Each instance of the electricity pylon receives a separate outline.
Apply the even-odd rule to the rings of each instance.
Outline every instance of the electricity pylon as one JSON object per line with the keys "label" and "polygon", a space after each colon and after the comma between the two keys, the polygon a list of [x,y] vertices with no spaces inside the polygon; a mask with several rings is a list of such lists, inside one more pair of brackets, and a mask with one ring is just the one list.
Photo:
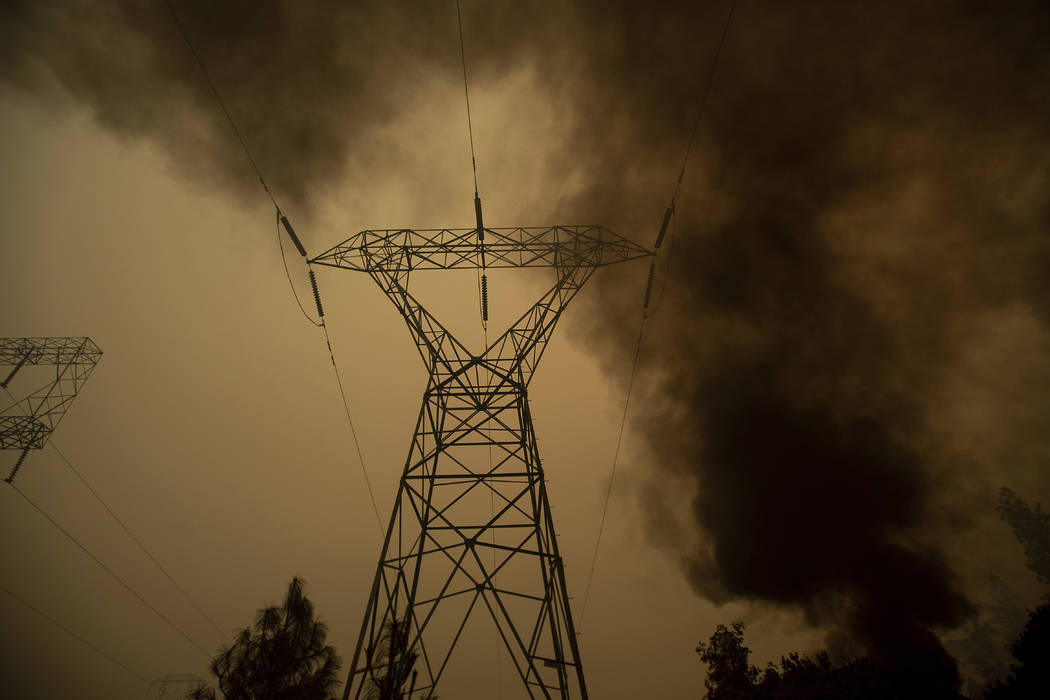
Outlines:
{"label": "electricity pylon", "polygon": [[[597,268],[653,254],[600,226],[487,229],[480,223],[477,229],[364,230],[310,262],[368,273],[404,317],[430,375],[385,538],[343,698],[428,698],[434,694],[470,614],[483,609],[490,616],[530,697],[588,697],[526,389],[562,312]],[[410,273],[428,270],[483,270],[487,268],[554,268],[555,284],[527,311],[479,354],[474,354],[421,305],[408,289]]]}
{"label": "electricity pylon", "polygon": [[26,365],[54,365],[56,378],[0,411],[0,449],[21,449],[22,453],[6,481],[11,482],[17,473],[29,450],[43,448],[103,353],[89,337],[46,337],[42,338],[0,338],[0,365],[13,366],[0,385],[5,390],[15,375]]}

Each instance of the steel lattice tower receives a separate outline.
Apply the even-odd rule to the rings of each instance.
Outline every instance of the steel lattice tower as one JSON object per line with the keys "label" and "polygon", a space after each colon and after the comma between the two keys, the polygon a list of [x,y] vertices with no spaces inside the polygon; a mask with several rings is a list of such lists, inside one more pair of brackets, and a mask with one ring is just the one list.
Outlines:
{"label": "steel lattice tower", "polygon": [[0,411],[0,449],[21,449],[22,453],[6,481],[11,483],[29,450],[43,448],[83,384],[87,380],[103,352],[89,337],[42,337],[38,338],[0,338],[0,366],[7,365],[12,367],[0,385],[5,390],[15,375],[26,365],[54,365],[56,378]]}
{"label": "steel lattice tower", "polygon": [[[404,317],[430,375],[384,542],[343,698],[424,698],[433,695],[470,614],[483,609],[490,615],[530,697],[588,697],[527,394],[529,383],[562,312],[597,268],[651,255],[650,251],[599,226],[489,229],[478,229],[392,230],[363,231],[310,262],[368,273]],[[480,270],[487,268],[554,268],[555,283],[534,305],[478,355],[471,352],[412,296],[408,288],[412,271],[459,269]]]}

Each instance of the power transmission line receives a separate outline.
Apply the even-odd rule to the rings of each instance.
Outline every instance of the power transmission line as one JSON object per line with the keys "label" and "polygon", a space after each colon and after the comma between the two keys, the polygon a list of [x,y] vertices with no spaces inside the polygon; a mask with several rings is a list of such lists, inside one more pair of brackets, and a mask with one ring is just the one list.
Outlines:
{"label": "power transmission line", "polygon": [[91,642],[71,630],[53,618],[37,608],[1,584],[0,585],[0,590],[2,590],[21,604],[49,622],[73,638],[80,642],[125,671],[143,682],[148,684],[149,680]]}
{"label": "power transmission line", "polygon": [[[483,240],[484,232],[482,228],[475,151],[472,129],[464,38],[462,24],[460,0],[456,1],[459,42],[460,46],[468,131],[471,153],[475,196],[477,209],[479,243]],[[487,328],[488,316],[487,279],[482,266],[476,270],[484,348],[487,352],[489,343]],[[495,650],[496,654],[497,698],[502,698],[502,678],[500,658],[501,652],[499,631],[498,627],[494,632],[496,636]],[[491,536],[492,551],[492,568],[496,569],[496,543],[495,530]],[[490,488],[490,518],[495,516],[494,501],[495,491]],[[492,444],[488,444],[488,471],[492,472]],[[491,427],[487,427],[486,436],[491,440]],[[495,582],[495,573],[492,578]]]}
{"label": "power transmission line", "polygon": [[115,513],[55,444],[51,441],[50,445],[68,467],[71,470],[128,536],[182,595],[211,625],[224,639],[228,635],[219,626],[172,576],[141,541]]}
{"label": "power transmission line", "polygon": [[291,290],[300,309],[309,321],[315,325],[321,325],[311,318],[300,301],[291,279],[280,235],[280,224],[284,225],[289,235],[305,259],[306,253],[287,219],[283,216],[282,211],[275,197],[266,182],[260,167],[250,150],[241,132],[223,100],[202,59],[193,44],[186,29],[174,9],[169,0],[165,0],[165,4],[185,44],[192,55],[198,67],[250,164],[258,177],[260,185],[277,210],[278,238],[282,260]]}
{"label": "power transmission line", "polygon": [[643,314],[640,326],[622,413],[612,464],[608,485],[603,504],[601,519],[590,570],[588,576],[581,608],[579,630],[582,635],[586,609],[599,555],[600,544],[605,524],[621,447],[634,381],[639,360],[646,319]]}
{"label": "power transmission line", "polygon": [[381,537],[383,533],[382,523],[376,502],[373,489],[370,481],[352,417],[348,399],[344,389],[331,345],[330,338],[326,325],[321,321],[326,343],[335,375],[354,444],[361,466],[372,506],[375,514]]}
{"label": "power transmission line", "polygon": [[31,506],[36,510],[56,528],[87,555],[91,559],[170,627],[196,648],[210,660],[211,656],[207,651],[140,594],[129,584],[112,570],[52,517],[16,486],[13,483],[9,485]]}
{"label": "power transmission line", "polygon": [[326,342],[355,447],[360,461],[362,471],[381,533],[382,529],[381,520],[349,407],[349,402],[343,386],[325,322],[315,279],[311,270],[310,275],[320,320],[315,322],[305,310],[296,291],[289,272],[279,228],[283,226],[302,257],[307,259],[307,254],[268,186],[257,163],[205,66],[203,60],[193,45],[188,33],[171,4],[169,0],[164,1],[187,47],[193,56],[204,78],[233,131],[242,149],[259,179],[260,184],[276,209],[278,225],[278,239],[283,265],[289,285],[297,304],[305,317],[314,325],[323,328]]}
{"label": "power transmission line", "polygon": [[475,148],[473,139],[469,97],[468,83],[463,34],[460,4],[459,0],[457,0],[456,6],[460,48],[463,79],[466,104],[466,110],[468,129],[472,160],[475,196],[477,197],[478,193],[478,187]]}
{"label": "power transmission line", "polygon": [[305,318],[315,326],[323,326],[323,319],[320,321],[314,321],[303,306],[290,275],[280,230],[281,224],[281,214],[279,208],[277,210],[277,238],[281,254],[282,261],[288,282],[290,288],[298,306]]}
{"label": "power transmission line", "polygon": [[193,45],[185,28],[171,4],[169,0],[164,1],[185,43],[195,60],[212,93],[229,123],[251,165],[258,177],[261,185],[275,207],[280,208],[266,183],[260,168],[251,153],[246,142],[221,97],[200,56]]}
{"label": "power transmission line", "polygon": [[[227,635],[189,594],[182,587],[160,563],[143,543],[117,515],[52,440],[47,443],[113,519],[124,531],[128,536],[143,552],[158,569],[212,626],[224,639]],[[5,391],[11,399],[16,399],[5,386]]]}
{"label": "power transmission line", "polygon": [[724,44],[735,8],[736,0],[732,0],[731,5],[720,38],[712,65],[708,75],[704,90],[700,102],[696,119],[694,123],[684,156],[678,179],[672,194],[672,202],[673,202],[684,176],[686,168],[707,100],[717,69]]}
{"label": "power transmission line", "polygon": [[[712,65],[707,77],[697,113],[686,148],[679,174],[654,247],[658,251],[670,222],[674,222],[666,271],[653,316],[662,302],[665,289],[670,276],[673,246],[677,215],[676,198],[686,170],[700,122],[706,105],[735,8],[736,0],[732,0],[721,34]],[[586,585],[580,617],[580,629],[582,634],[585,612],[597,563],[610,500],[633,387],[640,356],[646,320],[652,316],[648,313],[656,260],[651,262],[636,348],[629,377],[623,412],[610,473],[609,482],[602,508],[602,514],[590,571]]]}

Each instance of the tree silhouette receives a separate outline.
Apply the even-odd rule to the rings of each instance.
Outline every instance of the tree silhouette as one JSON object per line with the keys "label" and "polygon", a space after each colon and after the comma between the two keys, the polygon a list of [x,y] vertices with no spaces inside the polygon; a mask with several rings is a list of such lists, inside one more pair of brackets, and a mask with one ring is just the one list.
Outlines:
{"label": "tree silhouette", "polygon": [[986,690],[984,696],[986,700],[1018,700],[1031,698],[1050,697],[1050,614],[1050,604],[1044,604],[1031,613],[1027,624],[1021,634],[1011,647],[1012,654],[1020,663],[1012,666],[1010,675],[1005,683],[998,682]]}
{"label": "tree silhouette", "polygon": [[[296,576],[290,583],[283,605],[259,610],[254,625],[241,631],[232,645],[223,649],[210,665],[211,672],[217,677],[219,688],[227,700],[328,700],[335,685],[340,660],[333,647],[326,644],[327,626],[315,618],[313,605],[305,595],[303,581]],[[213,689],[200,686],[186,696],[195,700],[212,700],[216,697]]]}
{"label": "tree silhouette", "polygon": [[759,673],[757,668],[749,664],[750,649],[743,644],[744,622],[737,621],[731,624],[730,628],[720,624],[708,643],[699,643],[696,649],[701,661],[708,665],[708,675],[705,682],[707,700],[726,700],[749,697],[753,694],[754,686]]}
{"label": "tree silhouette", "polygon": [[1041,504],[1037,503],[1033,510],[1028,504],[1009,488],[1002,487],[997,511],[1001,519],[1010,526],[1019,542],[1023,545],[1026,557],[1026,565],[1036,576],[1039,581],[1050,585],[1050,513],[1042,510]]}
{"label": "tree silhouette", "polygon": [[[385,625],[379,643],[378,648],[374,650],[372,660],[369,665],[371,669],[384,669],[378,673],[373,670],[370,677],[371,687],[368,692],[367,700],[400,700],[406,693],[411,694],[415,681],[414,666],[419,653],[409,648],[409,631],[407,620],[393,620]],[[404,686],[412,677],[408,689]]]}
{"label": "tree silhouette", "polygon": [[995,573],[989,573],[989,580],[992,590],[992,601],[977,605],[978,614],[972,616],[960,630],[966,636],[945,642],[946,648],[959,660],[970,665],[975,671],[976,678],[971,677],[968,681],[970,697],[979,697],[984,686],[1008,674],[1010,662],[1009,645],[1018,635],[1024,627],[1028,618],[1028,613],[1008,583]]}
{"label": "tree silhouette", "polygon": [[923,664],[903,669],[877,663],[866,657],[858,658],[835,667],[826,652],[821,652],[812,657],[793,653],[781,658],[779,667],[771,663],[763,672],[748,662],[750,651],[743,643],[744,623],[736,622],[729,627],[719,625],[708,643],[700,643],[697,648],[700,660],[708,665],[705,700],[909,700],[913,698],[925,700],[962,700],[952,683],[947,683],[938,659],[932,655],[923,659]]}

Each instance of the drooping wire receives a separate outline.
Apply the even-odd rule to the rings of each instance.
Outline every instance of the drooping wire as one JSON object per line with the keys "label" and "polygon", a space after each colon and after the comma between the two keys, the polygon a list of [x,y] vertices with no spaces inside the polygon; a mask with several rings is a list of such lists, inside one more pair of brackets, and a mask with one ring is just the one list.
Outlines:
{"label": "drooping wire", "polygon": [[342,383],[340,373],[335,358],[326,324],[322,317],[321,328],[323,329],[326,343],[342,400],[346,417],[350,428],[352,437],[375,516],[381,538],[383,534],[382,522],[362,452],[353,420],[348,399]]}
{"label": "drooping wire", "polygon": [[[128,536],[143,552],[158,569],[191,604],[212,626],[219,634],[225,638],[226,634],[160,563],[143,543],[117,515],[52,440],[47,443],[99,503]],[[5,386],[5,391],[11,399],[16,399]]]}
{"label": "drooping wire", "polygon": [[670,274],[675,233],[677,213],[677,195],[682,182],[717,69],[735,8],[736,0],[732,0],[720,37],[713,62],[706,81],[696,116],[683,158],[682,164],[655,246],[657,254],[670,221],[672,225],[668,253],[668,263],[655,308],[649,312],[655,262],[651,264],[647,285],[635,353],[632,364],[613,460],[591,567],[586,586],[580,617],[580,633],[582,634],[584,616],[595,571],[610,500],[633,387],[641,352],[646,320],[654,315],[663,299]]}
{"label": "drooping wire", "polygon": [[606,521],[623,437],[635,378],[639,362],[646,319],[643,315],[641,320],[628,384],[609,478],[603,505],[601,518],[590,570],[587,579],[580,615],[579,633],[582,634],[585,614],[598,559],[601,541]]}
{"label": "drooping wire", "polygon": [[[469,140],[471,153],[474,187],[476,222],[480,260],[480,266],[476,268],[479,300],[480,318],[483,336],[484,351],[488,351],[489,341],[487,328],[489,317],[488,285],[484,244],[484,229],[481,200],[479,195],[476,162],[476,154],[473,138],[463,32],[461,15],[460,0],[456,1],[458,33],[459,38]],[[496,653],[497,687],[497,698],[502,698],[502,679],[500,658],[502,653],[500,634],[497,628],[495,649]],[[496,529],[491,528],[492,554],[492,565],[495,570],[496,554]],[[494,503],[495,488],[490,486],[490,519],[495,516]],[[488,475],[492,473],[492,445],[489,441],[488,450]],[[491,440],[491,425],[486,430],[488,440]],[[493,586],[496,578],[493,574]]]}
{"label": "drooping wire", "polygon": [[[244,152],[256,173],[261,185],[277,211],[278,228],[277,233],[283,264],[289,284],[297,304],[305,317],[313,324],[323,329],[333,368],[335,373],[341,396],[372,504],[382,535],[382,525],[375,499],[351,415],[349,404],[331,346],[330,339],[320,307],[319,297],[313,278],[314,292],[321,317],[319,321],[314,321],[305,310],[292,282],[288,268],[280,232],[281,224],[285,227],[290,237],[305,259],[306,254],[267,184],[262,173],[247,144],[220,95],[206,68],[169,0],[164,0],[170,13],[211,90],[223,113],[226,117]],[[472,132],[471,143],[473,155]]]}
{"label": "drooping wire", "polygon": [[32,611],[109,661],[143,682],[148,684],[150,681],[134,670],[83,637],[74,632],[1,584],[0,589]]}
{"label": "drooping wire", "polygon": [[169,0],[164,1],[186,45],[193,56],[214,97],[230,125],[251,165],[258,177],[261,185],[275,207],[280,208],[266,183],[260,168],[251,153],[246,142],[221,97],[200,56],[193,45],[188,33]]}
{"label": "drooping wire", "polygon": [[10,483],[11,488],[15,490],[22,498],[91,559],[159,618],[202,653],[210,662],[211,656],[206,650],[140,594],[128,583],[105,564],[67,530],[15,485]]}
{"label": "drooping wire", "polygon": [[315,325],[321,325],[309,316],[302,305],[291,279],[280,234],[280,228],[283,224],[289,236],[304,259],[306,252],[296,235],[267,184],[261,170],[241,132],[224,102],[201,57],[194,46],[185,27],[172,6],[170,0],[164,0],[172,18],[176,25],[183,40],[196,62],[218,105],[225,116],[244,153],[256,174],[263,189],[277,211],[278,237],[283,264],[290,287],[300,309],[309,321]]}
{"label": "drooping wire", "polygon": [[724,25],[711,68],[708,74],[705,86],[684,156],[679,175],[672,194],[672,202],[674,202],[685,173],[686,168],[706,104],[715,76],[724,44],[735,8],[736,0],[732,0],[730,8]]}
{"label": "drooping wire", "polygon": [[161,564],[149,550],[108,505],[70,461],[52,441],[48,443],[67,466],[130,538],[143,552],[157,568],[195,609],[200,613],[224,639],[227,635],[219,626],[183,588]]}
{"label": "drooping wire", "polygon": [[[382,535],[382,525],[375,499],[350,412],[349,404],[331,346],[330,339],[320,308],[319,296],[315,288],[315,296],[321,317],[320,321],[314,321],[305,310],[292,282],[279,229],[283,225],[302,256],[306,258],[306,253],[269,188],[261,171],[247,144],[220,95],[200,56],[194,47],[184,26],[176,13],[169,0],[164,1],[185,43],[192,54],[200,70],[257,176],[262,187],[277,210],[278,229],[277,233],[283,264],[289,284],[297,304],[305,317],[313,324],[323,329],[333,368],[335,373],[341,396],[372,504]],[[473,142],[471,142],[473,155]]]}
{"label": "drooping wire", "polygon": [[282,261],[288,283],[297,304],[305,318],[311,323],[316,326],[323,326],[323,319],[320,321],[315,321],[307,312],[300,299],[291,278],[287,262],[281,234],[281,213],[279,207],[276,211],[276,221],[277,219],[276,232],[279,244]]}
{"label": "drooping wire", "polygon": [[468,83],[463,33],[460,4],[460,0],[457,0],[456,4],[462,69],[466,106],[468,133],[471,150],[475,194],[476,198],[478,194],[478,188],[475,147],[473,139],[469,97]]}
{"label": "drooping wire", "polygon": [[474,187],[474,200],[480,264],[478,271],[479,296],[482,328],[487,331],[489,312],[488,283],[486,266],[485,243],[485,230],[483,220],[482,205],[479,193],[476,162],[476,155],[472,129],[472,122],[470,108],[468,82],[460,4],[460,0],[456,1],[458,31],[461,54],[461,62],[465,97],[468,134],[471,152],[472,167]]}

